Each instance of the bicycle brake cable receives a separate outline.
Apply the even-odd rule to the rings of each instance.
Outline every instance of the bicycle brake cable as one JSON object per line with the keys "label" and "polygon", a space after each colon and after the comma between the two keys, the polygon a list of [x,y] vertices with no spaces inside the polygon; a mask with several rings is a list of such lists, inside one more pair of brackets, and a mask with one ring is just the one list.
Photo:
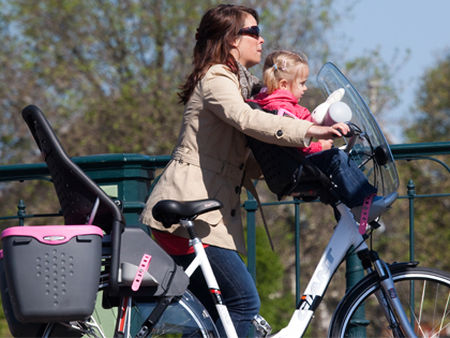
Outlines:
{"label": "bicycle brake cable", "polygon": [[358,248],[365,242],[365,238],[364,237],[366,236],[363,236],[363,240],[355,247],[354,247],[350,250],[347,252],[346,258],[347,258],[351,255],[355,253]]}

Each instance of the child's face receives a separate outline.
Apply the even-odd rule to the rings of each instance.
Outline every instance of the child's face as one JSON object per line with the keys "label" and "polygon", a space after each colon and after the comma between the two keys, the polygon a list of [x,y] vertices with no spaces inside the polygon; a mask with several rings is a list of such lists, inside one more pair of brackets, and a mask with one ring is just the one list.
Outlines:
{"label": "child's face", "polygon": [[308,78],[309,74],[309,67],[303,64],[298,67],[300,67],[297,72],[297,76],[291,81],[289,81],[287,85],[287,89],[299,100],[300,100],[307,89],[306,82]]}

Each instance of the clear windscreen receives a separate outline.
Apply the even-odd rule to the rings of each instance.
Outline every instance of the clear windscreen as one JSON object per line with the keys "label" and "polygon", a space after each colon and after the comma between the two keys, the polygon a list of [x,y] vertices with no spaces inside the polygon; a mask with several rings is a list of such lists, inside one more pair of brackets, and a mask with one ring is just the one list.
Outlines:
{"label": "clear windscreen", "polygon": [[[352,117],[350,121],[361,129],[365,133],[365,137],[358,137],[349,155],[358,165],[368,179],[370,183],[377,187],[378,191],[378,195],[387,195],[394,192],[398,189],[399,181],[396,166],[389,146],[379,126],[369,108],[358,92],[349,81],[333,63],[326,63],[321,69],[317,76],[318,85],[326,97],[338,89],[343,88],[345,92],[341,100],[349,106],[352,112]],[[350,139],[344,138],[345,143]]]}

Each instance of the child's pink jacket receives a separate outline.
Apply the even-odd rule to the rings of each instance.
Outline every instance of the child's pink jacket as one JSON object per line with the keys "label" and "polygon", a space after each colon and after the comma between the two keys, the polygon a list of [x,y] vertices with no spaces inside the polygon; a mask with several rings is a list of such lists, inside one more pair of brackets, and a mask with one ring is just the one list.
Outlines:
{"label": "child's pink jacket", "polygon": [[[273,93],[269,94],[263,91],[258,94],[253,99],[247,100],[253,102],[254,102],[260,105],[260,107],[266,110],[277,110],[284,109],[294,115],[299,119],[310,121],[312,121],[311,114],[308,109],[298,104],[298,100],[288,90],[280,89],[276,89]],[[318,142],[311,142],[309,147],[299,148],[304,154],[310,154],[322,151],[322,145]]]}

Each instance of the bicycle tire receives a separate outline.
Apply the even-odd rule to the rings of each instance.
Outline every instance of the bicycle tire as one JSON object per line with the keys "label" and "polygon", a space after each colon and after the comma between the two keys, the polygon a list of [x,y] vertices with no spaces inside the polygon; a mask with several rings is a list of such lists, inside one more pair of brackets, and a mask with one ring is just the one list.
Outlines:
{"label": "bicycle tire", "polygon": [[[208,313],[192,293],[187,290],[180,299],[170,304],[163,314],[158,322],[152,330],[148,337],[195,337],[214,338],[219,337],[217,330],[211,318]],[[97,306],[92,315],[87,320],[81,321],[51,323],[48,327],[46,323],[41,323],[37,329],[31,333],[23,330],[16,332],[17,336],[24,337],[43,337],[45,333],[48,337],[97,338],[111,337],[115,336],[114,330],[118,314],[117,308],[103,309],[99,300]],[[143,303],[134,303],[132,307],[130,320],[132,337],[136,336],[140,326],[156,304],[155,302],[145,302]]]}
{"label": "bicycle tire", "polygon": [[[418,337],[429,337],[450,336],[450,274],[439,270],[402,264],[395,264],[390,266],[397,293],[408,317],[414,321],[414,331]],[[379,289],[378,276],[373,273],[367,276],[348,292],[338,306],[331,322],[329,336],[336,337],[362,336],[367,337],[394,337],[387,320],[374,294]],[[415,297],[410,297],[413,292]]]}
{"label": "bicycle tire", "polygon": [[[209,314],[202,304],[198,300],[190,291],[186,290],[181,299],[170,304],[167,308],[151,331],[150,337],[196,337],[213,338],[219,336],[216,328]],[[131,323],[132,329],[130,334],[134,337],[137,333],[137,331],[156,305],[156,303],[138,303],[133,306]]]}

